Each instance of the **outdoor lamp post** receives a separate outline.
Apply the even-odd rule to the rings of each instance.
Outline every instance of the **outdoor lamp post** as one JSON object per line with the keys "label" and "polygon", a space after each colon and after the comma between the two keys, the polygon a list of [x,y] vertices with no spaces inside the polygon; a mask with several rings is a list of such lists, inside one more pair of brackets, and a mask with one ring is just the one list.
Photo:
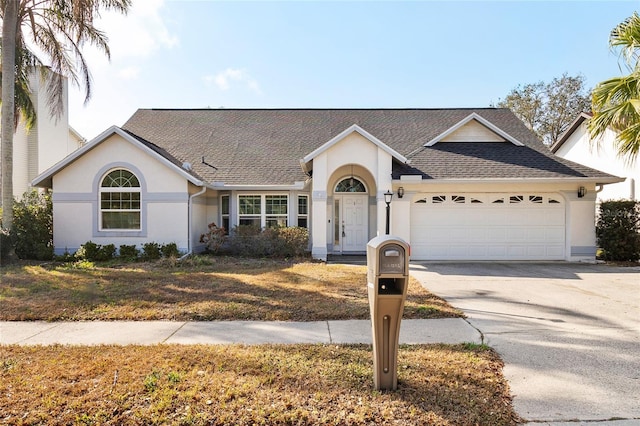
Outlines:
{"label": "outdoor lamp post", "polygon": [[392,198],[393,194],[390,190],[386,190],[388,191],[384,193],[384,198],[386,205],[386,235],[389,235],[390,229],[390,205]]}

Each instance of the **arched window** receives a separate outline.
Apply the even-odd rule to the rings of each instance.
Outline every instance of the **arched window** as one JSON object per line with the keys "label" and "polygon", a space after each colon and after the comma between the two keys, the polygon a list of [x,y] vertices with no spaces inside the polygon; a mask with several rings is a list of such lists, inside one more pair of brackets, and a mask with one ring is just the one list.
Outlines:
{"label": "arched window", "polygon": [[140,194],[141,192],[139,180],[132,172],[124,169],[116,169],[108,173],[102,180],[99,191],[100,193],[100,211],[101,221],[100,228],[103,230],[140,230],[141,226],[141,203]]}
{"label": "arched window", "polygon": [[350,178],[344,179],[336,185],[335,192],[353,192],[362,193],[366,192],[366,188],[365,188],[364,184],[357,179],[352,177]]}

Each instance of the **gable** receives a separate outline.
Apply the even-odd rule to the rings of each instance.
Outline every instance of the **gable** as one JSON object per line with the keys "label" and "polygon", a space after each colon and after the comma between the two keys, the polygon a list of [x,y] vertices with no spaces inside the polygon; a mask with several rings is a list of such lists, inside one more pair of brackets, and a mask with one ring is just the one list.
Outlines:
{"label": "gable", "polygon": [[474,112],[466,117],[437,136],[429,141],[423,146],[429,147],[434,145],[439,142],[509,142],[517,146],[524,146],[524,144],[500,128],[478,114]]}
{"label": "gable", "polygon": [[505,138],[492,131],[475,120],[471,120],[461,127],[446,136],[442,138],[441,142],[507,142]]}
{"label": "gable", "polygon": [[407,162],[406,158],[371,134],[359,126],[354,124],[337,135],[304,157],[300,162],[308,163],[316,157],[353,134],[354,132],[360,135],[365,139],[377,146],[397,160],[403,163]]}
{"label": "gable", "polygon": [[176,164],[176,160],[168,154],[163,155],[160,149],[148,143],[146,143],[115,126],[112,126],[100,135],[42,173],[32,181],[32,186],[39,187],[51,188],[52,184],[53,176],[59,173],[97,149],[103,149],[107,141],[116,140],[121,142],[127,147],[132,148],[136,151],[141,150],[155,160],[173,170],[192,183],[198,186],[202,186],[203,182],[183,168]]}

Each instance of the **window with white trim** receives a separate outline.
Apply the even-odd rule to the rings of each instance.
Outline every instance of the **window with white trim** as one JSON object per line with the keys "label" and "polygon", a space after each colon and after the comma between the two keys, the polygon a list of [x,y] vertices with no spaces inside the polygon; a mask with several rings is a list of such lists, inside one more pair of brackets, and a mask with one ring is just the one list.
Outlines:
{"label": "window with white trim", "polygon": [[261,195],[239,195],[238,200],[239,221],[237,222],[242,226],[252,226],[261,227],[261,219],[262,215],[261,202]]}
{"label": "window with white trim", "polygon": [[298,195],[298,217],[297,226],[299,227],[308,228],[308,209],[309,211],[308,198],[310,198],[306,195]]}
{"label": "window with white trim", "polygon": [[260,227],[288,226],[288,196],[278,194],[270,195],[238,195],[238,224]]}
{"label": "window with white trim", "polygon": [[265,223],[266,227],[287,227],[288,207],[288,195],[265,195],[265,212],[266,216]]}
{"label": "window with white trim", "polygon": [[111,171],[102,179],[99,190],[100,204],[100,230],[141,230],[141,190],[138,178],[131,172],[125,169],[117,169]]}
{"label": "window with white trim", "polygon": [[221,226],[225,229],[225,233],[228,234],[230,225],[230,199],[229,195],[221,195]]}

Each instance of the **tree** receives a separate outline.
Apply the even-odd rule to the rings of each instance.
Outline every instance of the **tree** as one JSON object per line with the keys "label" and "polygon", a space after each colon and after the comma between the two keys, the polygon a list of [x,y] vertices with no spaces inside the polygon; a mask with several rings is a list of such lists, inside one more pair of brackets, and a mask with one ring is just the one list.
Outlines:
{"label": "tree", "polygon": [[631,164],[636,161],[640,148],[640,17],[637,12],[618,25],[610,32],[609,42],[611,50],[620,49],[619,55],[623,60],[630,73],[625,76],[615,77],[601,82],[594,88],[592,96],[592,106],[593,116],[589,122],[589,129],[591,140],[599,144],[600,138],[606,130],[610,128],[617,134],[614,144],[619,156]]}
{"label": "tree", "polygon": [[[91,95],[91,79],[89,70],[81,49],[88,43],[95,46],[110,58],[106,35],[94,26],[94,19],[103,10],[114,10],[126,14],[131,4],[131,0],[0,0],[0,11],[2,22],[2,123],[2,226],[11,229],[13,214],[13,138],[18,120],[17,114],[21,114],[32,122],[36,119],[30,100],[24,99],[29,93],[27,76],[33,65],[40,65],[46,82],[48,106],[52,115],[58,117],[63,111],[64,78],[68,78],[75,84],[84,88],[86,103]],[[27,40],[49,60],[45,63],[27,44]]]}
{"label": "tree", "polygon": [[591,100],[584,86],[585,82],[584,76],[580,75],[573,77],[565,73],[559,78],[555,78],[549,83],[540,82],[518,86],[509,93],[504,100],[499,100],[496,106],[509,109],[543,140],[545,144],[550,145],[557,141],[564,132],[580,113],[589,111]]}

